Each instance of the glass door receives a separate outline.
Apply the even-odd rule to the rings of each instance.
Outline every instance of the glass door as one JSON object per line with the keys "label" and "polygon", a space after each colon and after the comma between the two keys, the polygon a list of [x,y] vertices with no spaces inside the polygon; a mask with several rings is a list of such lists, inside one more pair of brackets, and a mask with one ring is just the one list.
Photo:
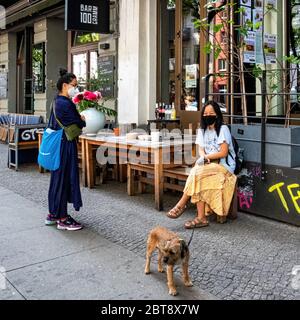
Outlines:
{"label": "glass door", "polygon": [[199,0],[159,0],[158,13],[158,68],[157,72],[158,76],[157,83],[158,83],[157,92],[158,101],[171,105],[174,101],[177,110],[198,110],[199,106],[199,92],[200,94],[199,81],[200,49],[200,33],[194,26],[194,20],[199,18]]}
{"label": "glass door", "polygon": [[175,19],[176,7],[175,0],[160,0],[158,7],[158,54],[158,68],[157,72],[158,76],[157,83],[158,83],[157,92],[158,101],[162,102],[166,104],[172,104],[175,100],[175,86],[176,70],[175,47]]}
{"label": "glass door", "polygon": [[200,56],[200,31],[195,28],[194,21],[199,18],[198,1],[176,0],[176,104],[179,110],[197,111],[200,105],[199,101],[200,85],[199,78]]}

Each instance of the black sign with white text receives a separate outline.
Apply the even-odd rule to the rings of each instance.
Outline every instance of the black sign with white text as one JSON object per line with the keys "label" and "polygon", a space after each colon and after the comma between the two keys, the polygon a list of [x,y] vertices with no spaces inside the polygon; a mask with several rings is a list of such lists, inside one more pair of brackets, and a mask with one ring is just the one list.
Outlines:
{"label": "black sign with white text", "polygon": [[86,32],[101,33],[109,33],[110,17],[110,0],[66,0],[65,5],[65,29],[70,30]]}

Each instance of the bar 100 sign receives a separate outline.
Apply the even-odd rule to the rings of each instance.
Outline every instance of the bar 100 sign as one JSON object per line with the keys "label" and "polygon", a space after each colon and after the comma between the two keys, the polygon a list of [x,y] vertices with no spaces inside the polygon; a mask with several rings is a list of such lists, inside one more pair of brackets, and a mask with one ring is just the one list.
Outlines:
{"label": "bar 100 sign", "polygon": [[97,25],[98,23],[98,7],[96,6],[85,5],[81,4],[80,7],[80,22],[84,24],[90,24]]}

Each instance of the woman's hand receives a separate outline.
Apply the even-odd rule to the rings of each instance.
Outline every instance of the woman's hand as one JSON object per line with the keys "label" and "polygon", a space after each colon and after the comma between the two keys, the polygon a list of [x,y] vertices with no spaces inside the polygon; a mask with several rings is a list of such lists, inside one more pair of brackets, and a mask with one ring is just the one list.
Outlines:
{"label": "woman's hand", "polygon": [[81,118],[84,122],[86,120],[84,115],[81,115]]}
{"label": "woman's hand", "polygon": [[209,158],[208,159],[207,155],[204,155],[204,163],[210,164],[211,162]]}

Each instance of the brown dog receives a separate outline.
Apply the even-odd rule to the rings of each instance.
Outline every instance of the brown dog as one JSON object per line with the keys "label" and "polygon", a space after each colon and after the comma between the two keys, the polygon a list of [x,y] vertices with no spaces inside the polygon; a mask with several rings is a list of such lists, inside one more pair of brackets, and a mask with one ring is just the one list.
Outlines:
{"label": "brown dog", "polygon": [[183,279],[185,286],[190,287],[193,285],[190,279],[188,271],[189,255],[189,249],[184,240],[179,238],[177,234],[166,229],[162,227],[157,227],[149,233],[147,244],[145,274],[150,274],[150,262],[152,254],[155,249],[158,249],[158,272],[164,272],[162,262],[167,264],[167,282],[169,290],[169,294],[174,296],[178,294],[174,283],[173,275],[173,271],[174,265],[178,262],[182,262]]}

